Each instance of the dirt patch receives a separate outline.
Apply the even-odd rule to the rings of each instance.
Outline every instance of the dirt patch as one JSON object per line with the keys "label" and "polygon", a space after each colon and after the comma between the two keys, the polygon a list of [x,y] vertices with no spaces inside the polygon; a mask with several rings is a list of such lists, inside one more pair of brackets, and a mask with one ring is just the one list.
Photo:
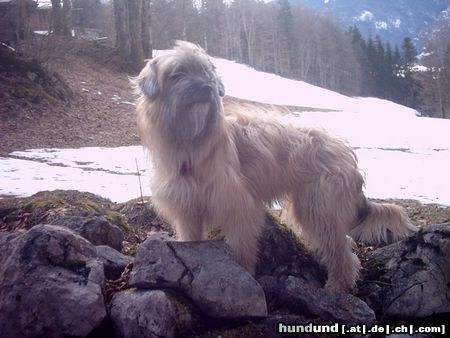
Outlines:
{"label": "dirt patch", "polygon": [[[114,64],[113,49],[108,47],[92,47],[94,43],[84,42],[62,45],[57,58],[51,61],[51,67],[44,68],[36,61],[28,59],[18,53],[2,48],[0,59],[0,99],[2,103],[0,110],[0,155],[5,155],[11,151],[45,147],[73,148],[89,146],[119,146],[140,144],[135,125],[134,96],[129,84],[128,76],[133,75],[122,72]],[[8,58],[2,57],[5,52]]]}
{"label": "dirt patch", "polygon": [[[0,45],[0,89],[0,98],[5,102],[11,104],[10,100],[20,100],[21,105],[28,102],[31,104],[40,102],[53,103],[60,101],[67,102],[73,95],[69,87],[59,75],[58,73],[50,72],[46,69],[35,59],[28,58],[4,46]],[[2,104],[1,113],[8,117],[7,110],[9,106]]]}

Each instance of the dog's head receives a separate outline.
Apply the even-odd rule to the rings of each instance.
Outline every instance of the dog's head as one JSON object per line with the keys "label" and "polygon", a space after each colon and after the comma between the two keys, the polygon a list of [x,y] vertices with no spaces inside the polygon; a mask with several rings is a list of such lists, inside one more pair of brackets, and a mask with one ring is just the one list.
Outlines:
{"label": "dog's head", "polygon": [[171,133],[170,136],[182,143],[198,141],[206,136],[213,128],[215,122],[222,109],[221,97],[224,96],[224,86],[220,79],[215,72],[215,68],[208,56],[199,46],[186,42],[177,42],[174,48],[165,52],[149,61],[135,80],[135,84],[143,100],[149,104],[145,105],[150,111],[146,113],[152,114],[153,121],[157,121],[161,127]]}

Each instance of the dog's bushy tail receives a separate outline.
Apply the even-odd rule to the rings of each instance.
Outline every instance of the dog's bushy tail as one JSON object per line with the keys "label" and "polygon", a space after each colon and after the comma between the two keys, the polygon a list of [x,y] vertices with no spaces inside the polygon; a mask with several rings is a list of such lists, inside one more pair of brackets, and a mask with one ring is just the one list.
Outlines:
{"label": "dog's bushy tail", "polygon": [[360,211],[360,219],[359,224],[350,231],[350,235],[355,241],[367,244],[388,244],[399,240],[418,230],[416,226],[412,224],[404,209],[401,207],[393,204],[383,203],[377,203],[366,200]]}

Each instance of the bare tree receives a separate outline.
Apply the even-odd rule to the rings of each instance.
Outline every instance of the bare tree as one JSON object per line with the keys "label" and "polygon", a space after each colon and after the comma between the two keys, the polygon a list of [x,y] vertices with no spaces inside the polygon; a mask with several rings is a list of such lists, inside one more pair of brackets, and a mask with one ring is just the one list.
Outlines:
{"label": "bare tree", "polygon": [[116,29],[116,47],[122,62],[129,67],[136,70],[142,68],[144,62],[144,58],[151,57],[149,15],[149,5],[146,0],[114,0],[115,27]]}
{"label": "bare tree", "polygon": [[71,36],[71,10],[72,6],[70,0],[63,0],[61,3],[61,0],[51,0],[52,6],[52,20],[51,29],[53,34],[57,36],[62,36],[66,37]]}
{"label": "bare tree", "polygon": [[430,28],[426,35],[425,50],[421,61],[425,69],[421,72],[416,73],[422,86],[421,98],[422,102],[421,109],[433,116],[444,118],[450,118],[450,24],[447,19],[443,14]]}
{"label": "bare tree", "polygon": [[[28,40],[30,36],[31,31],[29,23],[29,18],[31,14],[35,9],[38,5],[36,3],[30,0],[18,0],[14,5],[13,3],[14,8],[11,14],[7,12],[2,14],[2,19],[11,23],[10,27],[15,27],[15,31],[11,33],[12,38],[17,41],[22,40]],[[15,15],[15,19],[13,18]],[[15,37],[12,36],[15,35]]]}

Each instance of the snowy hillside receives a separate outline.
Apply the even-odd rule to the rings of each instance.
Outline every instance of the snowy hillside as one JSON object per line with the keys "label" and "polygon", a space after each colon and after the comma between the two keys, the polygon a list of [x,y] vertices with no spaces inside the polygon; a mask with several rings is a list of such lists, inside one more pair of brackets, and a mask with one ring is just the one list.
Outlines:
{"label": "snowy hillside", "polygon": [[374,113],[378,113],[382,114],[389,111],[408,116],[414,116],[419,113],[412,109],[386,100],[367,98],[353,98],[322,88],[300,81],[287,79],[277,75],[257,71],[250,67],[227,60],[217,58],[212,60],[217,68],[218,73],[225,85],[227,95],[239,98],[260,102],[272,104],[306,107],[349,112]]}
{"label": "snowy hillside", "polygon": [[[347,140],[356,151],[361,169],[367,178],[366,195],[375,198],[407,198],[450,205],[450,182],[447,177],[450,170],[450,121],[415,116],[417,112],[409,108],[387,101],[374,98],[352,98],[299,81],[290,80],[271,74],[259,72],[246,66],[222,59],[212,59],[224,83],[227,94],[234,97],[267,103],[313,108],[311,112],[304,111],[283,116],[283,121],[290,124],[325,128],[338,137]],[[137,167],[143,176],[141,180],[144,195],[149,195],[146,160],[141,146],[112,148],[52,149],[32,150],[12,153],[9,157],[0,158],[0,195],[30,195],[41,190],[64,189],[74,189],[96,193],[116,201],[125,201],[139,196],[140,192],[137,174]]]}

